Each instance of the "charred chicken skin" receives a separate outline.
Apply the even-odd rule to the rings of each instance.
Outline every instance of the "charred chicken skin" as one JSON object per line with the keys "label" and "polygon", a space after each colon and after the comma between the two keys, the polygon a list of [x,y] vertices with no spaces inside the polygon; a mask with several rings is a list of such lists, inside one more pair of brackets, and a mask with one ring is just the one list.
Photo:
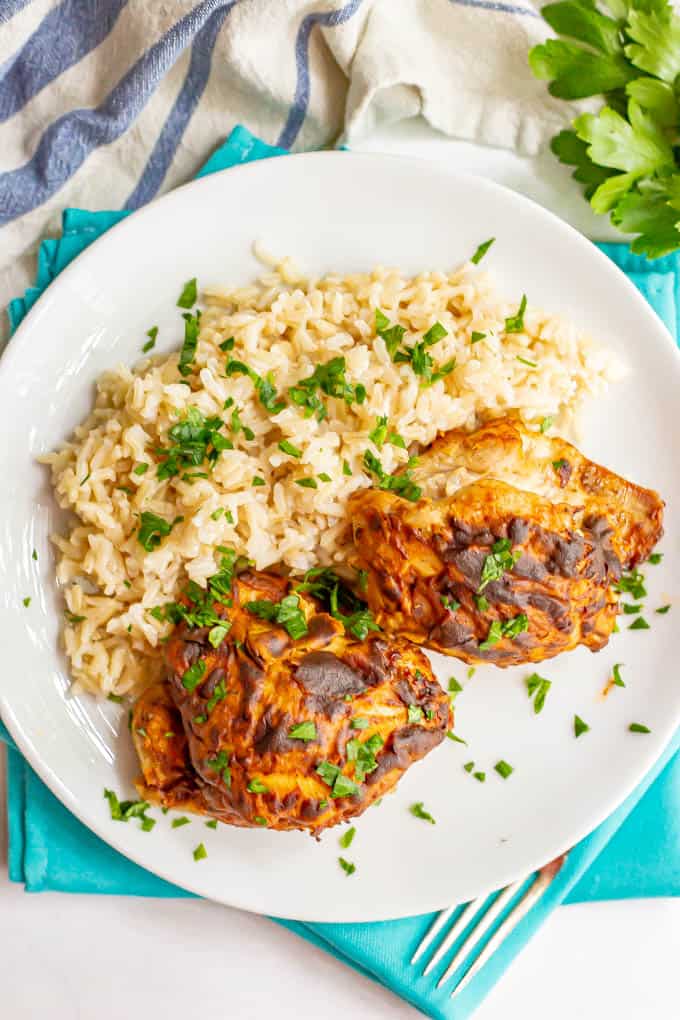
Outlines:
{"label": "charred chicken skin", "polygon": [[582,644],[596,652],[606,644],[617,620],[618,598],[615,586],[624,571],[645,560],[662,534],[663,502],[655,492],[638,487],[585,458],[568,442],[527,430],[519,421],[507,418],[491,422],[471,434],[458,429],[442,436],[420,457],[410,476],[423,493],[418,502],[409,502],[388,491],[364,490],[351,496],[349,507],[357,552],[353,565],[368,572],[367,601],[381,629],[471,663],[488,662],[503,666],[540,661]]}
{"label": "charred chicken skin", "polygon": [[133,709],[132,730],[142,771],[137,790],[144,799],[164,806],[206,814],[232,825],[318,831],[358,815],[395,785],[407,768],[441,742],[452,723],[449,699],[432,674],[428,660],[418,648],[400,639],[387,640],[375,633],[360,641],[346,634],[343,622],[324,612],[315,597],[295,590],[294,583],[273,574],[243,573],[234,579],[230,599],[214,606],[230,629],[215,648],[207,630],[178,624],[165,648],[168,682],[148,688]]}

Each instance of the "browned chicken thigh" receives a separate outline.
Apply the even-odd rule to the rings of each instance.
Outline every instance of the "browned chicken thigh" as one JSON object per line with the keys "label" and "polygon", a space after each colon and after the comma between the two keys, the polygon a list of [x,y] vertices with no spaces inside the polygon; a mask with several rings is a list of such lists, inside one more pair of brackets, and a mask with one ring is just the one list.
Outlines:
{"label": "browned chicken thigh", "polygon": [[419,457],[410,478],[423,491],[420,500],[411,503],[391,492],[371,489],[354,494],[349,505],[356,548],[355,567],[368,572],[367,601],[381,629],[471,663],[488,661],[501,666],[540,661],[582,644],[596,652],[606,644],[617,620],[618,595],[614,587],[621,574],[646,558],[662,534],[663,502],[655,492],[637,486],[588,460],[566,441],[530,431],[514,419],[492,421],[471,434],[459,429],[442,436]]}
{"label": "browned chicken thigh", "polygon": [[449,699],[435,679],[426,656],[411,643],[370,632],[363,641],[348,634],[342,621],[322,611],[316,598],[280,576],[248,572],[234,578],[230,597],[212,607],[228,629],[224,634],[179,623],[166,646],[168,682],[147,689],[134,707],[132,729],[143,774],[137,786],[144,799],[165,806],[200,812],[234,825],[318,831],[357,815],[394,786],[408,767],[442,741],[452,721]]}

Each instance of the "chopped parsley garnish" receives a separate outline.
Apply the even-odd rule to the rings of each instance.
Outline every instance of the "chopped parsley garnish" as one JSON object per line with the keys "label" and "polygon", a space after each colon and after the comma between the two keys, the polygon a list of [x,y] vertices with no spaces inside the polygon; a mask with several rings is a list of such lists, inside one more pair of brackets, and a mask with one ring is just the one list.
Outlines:
{"label": "chopped parsley garnish", "polygon": [[663,606],[656,609],[655,612],[659,614],[667,614],[671,607],[671,605],[669,604]]}
{"label": "chopped parsley garnish", "polygon": [[117,704],[122,704],[125,699],[120,695],[116,694],[112,692],[107,695],[107,700]]}
{"label": "chopped parsley garnish", "polygon": [[104,793],[104,798],[109,802],[110,813],[111,819],[123,822],[127,822],[132,818],[136,818],[140,819],[142,831],[150,831],[155,823],[155,820],[147,818],[146,813],[150,806],[149,802],[142,800],[132,801],[130,800],[120,801],[114,791],[105,788]]}
{"label": "chopped parsley garnish", "polygon": [[255,777],[247,783],[247,790],[252,793],[261,794],[270,792],[265,783]]}
{"label": "chopped parsley garnish", "polygon": [[648,562],[653,565],[657,565],[661,562],[663,558],[663,553],[654,553],[650,554],[648,558]]}
{"label": "chopped parsley garnish", "polygon": [[340,837],[339,842],[340,846],[344,849],[346,849],[350,847],[356,834],[356,828],[352,826]]}
{"label": "chopped parsley garnish", "polygon": [[533,673],[526,680],[529,699],[533,698],[534,711],[537,715],[542,711],[546,698],[551,686],[552,682],[541,676],[537,673]]}
{"label": "chopped parsley garnish", "polygon": [[295,479],[295,483],[301,487],[305,488],[318,489],[318,484],[315,478],[311,477],[304,477],[296,480]]}
{"label": "chopped parsley garnish", "polygon": [[64,615],[66,622],[71,625],[75,625],[83,621],[87,618],[83,615],[79,615],[75,614],[68,610],[64,610]]}
{"label": "chopped parsley garnish", "polygon": [[347,861],[344,857],[339,857],[338,861],[341,867],[348,877],[356,871],[356,866],[354,863]]}
{"label": "chopped parsley garnish", "polygon": [[504,760],[500,759],[494,766],[495,771],[504,779],[506,779],[513,773],[514,769],[511,765]]}
{"label": "chopped parsley garnish", "polygon": [[343,475],[348,476],[352,476],[352,471],[350,466],[347,460],[343,460]]}
{"label": "chopped parsley garnish", "polygon": [[480,584],[477,592],[481,593],[488,583],[502,578],[506,572],[511,571],[521,556],[520,552],[511,553],[511,541],[507,539],[500,539],[493,543],[490,554],[486,556],[482,567]]}
{"label": "chopped parsley garnish", "polygon": [[379,416],[375,427],[369,434],[369,439],[375,444],[378,449],[381,449],[386,439],[388,430],[388,416]]}
{"label": "chopped parsley garnish", "polygon": [[239,408],[234,408],[231,414],[230,423],[230,429],[236,436],[242,431],[246,440],[251,441],[254,439],[254,432],[247,426],[246,426],[241,422]]}
{"label": "chopped parsley garnish", "polygon": [[234,575],[251,563],[243,557],[237,557],[235,550],[220,545],[218,549],[222,554],[219,572],[209,577],[207,583],[207,589],[203,589],[196,582],[189,582],[184,593],[191,601],[192,605],[188,606],[183,603],[169,603],[163,606],[155,607],[149,611],[151,616],[161,622],[167,621],[176,624],[183,620],[191,627],[229,627],[230,623],[216,612],[213,603],[218,602],[231,606],[231,589]]}
{"label": "chopped parsley garnish", "polygon": [[532,368],[538,368],[538,363],[520,356],[517,356],[516,360],[517,360],[525,365]]}
{"label": "chopped parsley garnish", "polygon": [[469,761],[463,765],[464,770],[469,773],[471,773],[474,767],[474,761]]}
{"label": "chopped parsley garnish", "polygon": [[463,745],[467,746],[467,742],[462,738],[458,736],[452,731],[448,730],[446,735],[451,741],[463,744]]}
{"label": "chopped parsley garnish", "polygon": [[206,418],[196,406],[190,406],[182,419],[169,429],[168,436],[171,446],[157,448],[155,452],[162,458],[157,468],[157,477],[162,480],[173,477],[188,469],[197,467],[207,462],[211,470],[223,450],[233,450],[233,443],[219,431],[224,424],[218,416]]}
{"label": "chopped parsley garnish", "polygon": [[621,578],[614,586],[615,590],[620,593],[628,594],[635,600],[644,599],[647,595],[647,591],[644,585],[645,578],[643,574],[634,569],[629,571],[624,572]]}
{"label": "chopped parsley garnish", "polygon": [[409,723],[414,723],[421,722],[424,716],[423,710],[418,706],[412,704],[408,706],[408,712],[407,717]]}
{"label": "chopped parsley garnish", "polygon": [[339,767],[327,761],[321,761],[315,771],[321,778],[331,789],[331,796],[334,798],[356,795],[359,791],[359,787],[354,782],[344,775]]}
{"label": "chopped parsley garnish", "polygon": [[205,826],[211,829],[216,830],[218,825],[218,820],[216,819],[212,819],[210,820],[205,822]]}
{"label": "chopped parsley garnish", "polygon": [[547,416],[542,419],[539,428],[540,433],[543,434],[547,432],[552,426],[554,422],[554,418],[551,416]]}
{"label": "chopped parsley garnish", "polygon": [[147,331],[146,336],[150,338],[147,342],[145,342],[142,348],[142,352],[146,353],[154,348],[159,330],[158,326],[153,326]]}
{"label": "chopped parsley garnish", "polygon": [[366,775],[376,769],[378,765],[375,754],[384,744],[382,737],[377,732],[363,743],[354,737],[348,741],[346,746],[347,760],[354,763],[354,771],[355,779],[360,783],[364,781]]}
{"label": "chopped parsley garnish", "polygon": [[422,340],[410,347],[403,347],[394,354],[393,359],[394,363],[409,363],[414,373],[423,380],[422,385],[428,386],[450,374],[456,368],[456,359],[454,358],[436,368],[433,359],[427,350],[428,346],[436,341],[426,341],[427,333]]}
{"label": "chopped parsley garnish", "polygon": [[171,828],[178,828],[190,824],[190,819],[185,816],[180,816],[180,817],[173,819],[171,823]]}
{"label": "chopped parsley garnish", "polygon": [[590,730],[589,725],[577,715],[574,715],[573,725],[575,738],[577,738]]}
{"label": "chopped parsley garnish", "polygon": [[370,631],[380,629],[374,620],[364,601],[360,599],[346,586],[331,568],[314,568],[305,573],[303,581],[296,585],[296,591],[308,592],[323,602],[333,617],[342,623],[346,631],[352,634],[360,640],[364,640]]}
{"label": "chopped parsley garnish", "polygon": [[563,468],[569,467],[569,462],[563,458],[558,459],[552,462],[552,466],[555,471],[559,473],[559,471]]}
{"label": "chopped parsley garnish", "polygon": [[182,677],[182,684],[185,689],[191,693],[198,687],[204,676],[207,668],[204,660],[198,659],[195,663],[190,666],[184,673]]}
{"label": "chopped parsley garnish", "polygon": [[435,820],[431,814],[426,810],[424,808],[423,802],[417,802],[410,806],[410,813],[415,816],[415,817],[428,822],[431,824],[436,824]]}
{"label": "chopped parsley garnish", "polygon": [[143,462],[135,466],[132,472],[136,475],[142,475],[146,473],[149,467],[149,463]]}
{"label": "chopped parsley garnish", "polygon": [[363,730],[368,728],[369,723],[368,719],[361,717],[355,717],[350,720],[350,729],[359,730]]}
{"label": "chopped parsley garnish", "polygon": [[305,721],[294,725],[288,730],[288,738],[307,742],[315,740],[318,736],[316,726],[313,721]]}
{"label": "chopped parsley garnish", "polygon": [[479,264],[492,245],[495,241],[495,237],[490,239],[480,244],[473,255],[470,260],[474,264]]}
{"label": "chopped parsley garnish", "polygon": [[375,326],[376,334],[382,338],[389,355],[393,360],[397,350],[406,332],[405,327],[395,324],[391,324],[388,318],[380,309],[376,308],[375,313]]}
{"label": "chopped parsley garnish", "polygon": [[643,607],[642,603],[632,604],[627,603],[622,606],[625,615],[633,615],[637,614],[641,611]]}
{"label": "chopped parsley garnish", "polygon": [[621,687],[625,687],[625,683],[621,677],[620,673],[623,663],[618,663],[613,666],[612,672],[613,674],[613,684]]}
{"label": "chopped parsley garnish", "polygon": [[448,611],[452,613],[456,612],[462,604],[451,597],[446,595],[441,595],[440,600],[443,607]]}
{"label": "chopped parsley garnish", "polygon": [[27,609],[30,605],[31,601],[31,597],[27,596],[22,599],[23,606]]}
{"label": "chopped parsley garnish", "polygon": [[485,339],[487,335],[485,332],[482,332],[473,330],[471,334],[471,346]]}
{"label": "chopped parsley garnish", "polygon": [[235,343],[235,339],[233,336],[228,338],[223,341],[218,345],[220,350],[224,352],[228,352],[234,349]]}
{"label": "chopped parsley garnish", "polygon": [[266,484],[265,479],[256,475],[252,480],[251,485],[252,487],[265,486]]}
{"label": "chopped parsley garnish", "polygon": [[243,608],[251,614],[284,627],[291,638],[297,639],[305,635],[308,629],[304,613],[300,606],[300,598],[296,595],[287,595],[280,602],[276,603],[269,600],[256,600],[245,604]]}
{"label": "chopped parsley garnish", "polygon": [[229,766],[229,756],[226,751],[220,750],[214,759],[208,760],[205,763],[207,768],[221,775],[224,783],[227,788],[231,788],[231,770]]}
{"label": "chopped parsley garnish", "polygon": [[138,533],[138,541],[147,552],[151,552],[159,546],[163,537],[169,535],[176,523],[180,522],[182,518],[176,518],[174,522],[169,522],[155,514],[147,511],[142,511],[140,519],[140,527]]}
{"label": "chopped parsley garnish", "polygon": [[182,291],[177,301],[177,307],[189,309],[196,303],[197,297],[197,278],[193,278],[185,283]]}
{"label": "chopped parsley garnish", "polygon": [[34,548],[32,551],[32,559],[35,561],[39,560],[38,559],[38,554],[36,549]]}
{"label": "chopped parsley garnish", "polygon": [[188,313],[184,313],[182,317],[185,322],[185,327],[183,344],[181,349],[178,367],[181,375],[186,376],[191,373],[198,342],[198,335],[200,328],[201,313],[199,309],[195,314]]}
{"label": "chopped parsley garnish", "polygon": [[639,723],[631,723],[629,727],[629,731],[633,733],[649,734],[651,731],[647,726]]}
{"label": "chopped parsley garnish", "polygon": [[230,629],[231,625],[229,621],[226,621],[215,625],[211,628],[208,634],[208,640],[212,647],[216,649],[220,646]]}
{"label": "chopped parsley garnish", "polygon": [[507,317],[505,321],[505,330],[506,334],[517,333],[523,332],[524,328],[524,314],[526,309],[527,303],[526,295],[523,295],[521,301],[518,311],[514,316]]}
{"label": "chopped parsley garnish", "polygon": [[366,390],[363,384],[350,384],[346,378],[346,359],[340,355],[321,365],[317,365],[311,375],[301,380],[294,386],[289,388],[288,393],[291,402],[304,409],[304,418],[316,415],[318,421],[322,421],[327,415],[326,406],[319,395],[319,391],[325,395],[341,399],[349,406],[353,403],[362,404],[366,398]]}
{"label": "chopped parsley garnish", "polygon": [[483,595],[473,594],[473,600],[478,611],[482,613],[488,611],[490,605],[488,599]]}
{"label": "chopped parsley garnish", "polygon": [[649,623],[641,616],[639,616],[631,623],[628,629],[636,630],[649,629],[650,627]]}
{"label": "chopped parsley garnish", "polygon": [[360,590],[364,593],[367,591],[368,581],[368,571],[364,569],[357,569],[357,582]]}
{"label": "chopped parsley garnish", "polygon": [[278,447],[282,452],[290,456],[298,459],[302,457],[302,451],[287,440],[279,441]]}
{"label": "chopped parsley garnish", "polygon": [[363,463],[368,471],[375,476],[379,489],[393,492],[399,496],[413,502],[419,500],[422,494],[422,489],[413,482],[411,476],[411,468],[415,462],[415,458],[410,458],[404,470],[399,474],[389,474],[385,472],[380,461],[370,450],[366,450],[363,457]]}
{"label": "chopped parsley garnish", "polygon": [[286,405],[284,400],[278,398],[276,389],[273,382],[273,373],[268,373],[264,378],[242,362],[231,359],[226,366],[226,375],[230,376],[238,374],[243,374],[249,377],[253,383],[259,400],[263,407],[272,415],[278,414]]}
{"label": "chopped parsley garnish", "polygon": [[475,771],[473,774],[473,778],[480,782],[485,782],[486,777],[486,773],[482,771]]}
{"label": "chopped parsley garnish", "polygon": [[267,819],[262,816],[256,815],[253,819],[254,823],[260,826],[267,826]]}
{"label": "chopped parsley garnish", "polygon": [[324,472],[320,472],[318,476],[319,480],[323,482],[328,483],[332,481],[331,477],[328,473]]}
{"label": "chopped parsley garnish", "polygon": [[203,843],[199,843],[199,845],[194,849],[193,854],[193,859],[197,862],[204,859],[208,857],[207,851]]}
{"label": "chopped parsley garnish", "polygon": [[450,694],[454,696],[459,693],[463,691],[463,687],[457,680],[454,676],[450,676],[448,684],[448,690]]}
{"label": "chopped parsley garnish", "polygon": [[527,615],[522,613],[514,617],[505,621],[495,620],[491,623],[486,639],[477,646],[481,650],[487,650],[500,641],[502,637],[506,637],[513,638],[529,629],[529,623]]}

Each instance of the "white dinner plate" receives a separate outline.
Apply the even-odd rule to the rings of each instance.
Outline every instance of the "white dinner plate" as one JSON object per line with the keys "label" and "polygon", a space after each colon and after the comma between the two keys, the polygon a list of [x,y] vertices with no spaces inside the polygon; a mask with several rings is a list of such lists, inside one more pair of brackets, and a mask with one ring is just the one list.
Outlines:
{"label": "white dinner plate", "polygon": [[[25,757],[60,800],[104,840],[152,872],[206,897],[253,911],[316,921],[367,921],[416,914],[469,898],[530,872],[579,841],[618,805],[659,755],[680,721],[675,611],[657,616],[655,608],[675,599],[673,573],[679,552],[680,465],[680,358],[671,337],[630,282],[588,241],[544,209],[500,186],[416,160],[364,154],[317,153],[263,161],[204,178],[154,202],[107,233],[65,270],[32,310],[0,360],[0,527],[1,645],[0,712]],[[131,796],[135,766],[124,713],[117,705],[68,696],[68,668],[57,643],[63,605],[54,580],[55,561],[47,535],[61,524],[46,471],[35,459],[67,436],[92,406],[94,380],[109,366],[137,361],[149,325],[159,324],[160,351],[180,345],[176,298],[185,279],[198,275],[200,285],[249,281],[260,269],[250,251],[254,239],[278,254],[292,254],[310,273],[366,271],[380,263],[412,270],[455,267],[490,236],[498,238],[483,265],[495,273],[500,291],[565,315],[623,356],[632,371],[585,416],[582,452],[661,494],[668,502],[662,564],[647,567],[649,631],[624,629],[596,656],[582,648],[538,667],[553,683],[544,711],[535,716],[524,683],[531,669],[480,667],[471,681],[459,661],[432,656],[440,680],[455,675],[466,687],[457,700],[457,729],[468,746],[447,741],[407,773],[395,793],[358,820],[356,839],[348,852],[338,848],[339,829],[329,830],[317,843],[306,834],[205,827],[200,819],[174,831],[164,815],[151,833],[111,820],[103,788]],[[622,662],[625,685],[603,700],[601,691],[615,662]],[[437,825],[414,818],[408,808],[422,800]],[[356,873],[347,878],[336,861],[340,852],[356,863]],[[575,740],[572,728],[575,712],[589,724],[590,731]],[[487,774],[483,785],[462,769],[468,759]],[[499,758],[515,767],[506,781],[493,770]],[[203,841],[208,858],[194,863],[192,849]],[[649,726],[651,734],[629,733],[632,721]]]}

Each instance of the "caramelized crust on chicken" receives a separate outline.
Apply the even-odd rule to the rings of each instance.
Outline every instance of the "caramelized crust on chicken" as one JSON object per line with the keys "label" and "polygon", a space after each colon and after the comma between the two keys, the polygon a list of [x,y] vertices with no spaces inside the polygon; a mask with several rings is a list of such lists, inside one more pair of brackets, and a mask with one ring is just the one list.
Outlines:
{"label": "caramelized crust on chicken", "polygon": [[630,568],[648,556],[661,534],[663,503],[656,493],[639,487],[587,460],[569,442],[532,432],[513,419],[501,419],[470,433],[457,430],[440,437],[420,458],[412,476],[425,495],[415,505],[389,492],[371,489],[354,494],[349,503],[356,548],[355,567],[368,571],[367,600],[377,622],[386,631],[469,662],[490,662],[502,666],[541,661],[582,644],[596,652],[607,643],[618,613],[618,597],[612,585],[620,579],[622,568]]}
{"label": "caramelized crust on chicken", "polygon": [[452,722],[449,699],[433,676],[427,657],[417,648],[399,639],[387,641],[375,633],[362,642],[347,637],[342,623],[322,611],[314,598],[300,592],[298,606],[304,615],[306,633],[294,640],[283,627],[252,614],[243,607],[254,600],[278,604],[295,589],[285,578],[261,573],[246,573],[233,580],[232,605],[214,604],[232,626],[217,650],[210,645],[207,629],[197,630],[180,623],[166,647],[168,682],[148,689],[134,707],[132,728],[143,775],[137,784],[140,795],[151,802],[206,814],[233,825],[319,831],[359,814],[392,788],[408,767],[442,741]]}

